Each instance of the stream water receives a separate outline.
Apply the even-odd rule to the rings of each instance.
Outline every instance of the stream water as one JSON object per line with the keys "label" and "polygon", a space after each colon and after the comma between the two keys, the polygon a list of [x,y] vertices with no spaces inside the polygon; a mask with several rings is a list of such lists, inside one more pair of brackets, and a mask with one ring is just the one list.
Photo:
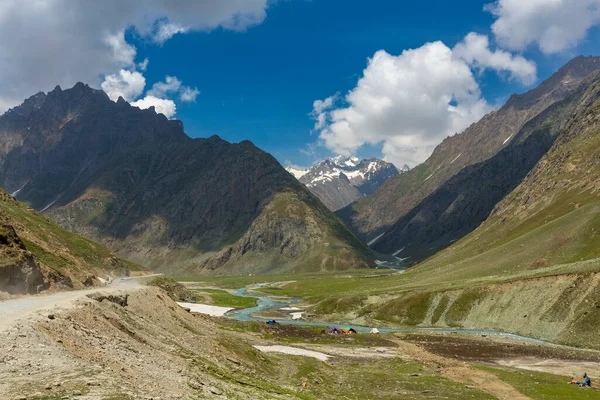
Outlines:
{"label": "stream water", "polygon": [[[276,310],[296,303],[301,299],[295,298],[290,298],[283,301],[278,301],[267,295],[252,295],[248,294],[248,290],[256,290],[266,284],[256,284],[232,291],[231,293],[237,296],[255,298],[257,299],[257,306],[249,308],[232,310],[226,313],[225,315],[240,321],[261,321],[265,322],[274,319],[256,316],[255,314],[263,311],[272,310]],[[484,335],[494,335],[528,341],[543,344],[551,344],[549,342],[538,339],[498,331],[488,330],[445,328],[407,327],[385,328],[376,327],[382,333],[409,332],[428,332],[451,333],[473,334]],[[342,323],[284,319],[277,319],[278,323],[285,325],[314,326],[330,327],[332,326],[343,327],[350,326],[360,333],[369,333],[374,326],[371,327]]]}

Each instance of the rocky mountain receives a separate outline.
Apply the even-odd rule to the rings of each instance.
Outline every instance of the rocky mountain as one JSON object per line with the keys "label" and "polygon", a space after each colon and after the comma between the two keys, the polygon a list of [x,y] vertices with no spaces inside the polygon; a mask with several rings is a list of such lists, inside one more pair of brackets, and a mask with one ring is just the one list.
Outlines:
{"label": "rocky mountain", "polygon": [[39,93],[0,117],[0,185],[13,193],[18,199],[47,214],[65,228],[102,242],[122,256],[158,270],[176,273],[230,273],[265,272],[277,270],[313,270],[370,266],[370,251],[354,234],[302,185],[282,168],[274,158],[247,141],[232,145],[216,136],[206,139],[192,139],[185,135],[181,121],[169,120],[151,109],[141,110],[120,99],[115,104],[103,92],[79,83],[71,89],[62,91],[59,87],[47,94]]}
{"label": "rocky mountain", "polygon": [[105,278],[128,275],[132,271],[140,271],[140,266],[119,259],[104,246],[62,229],[47,217],[20,203],[6,192],[0,189],[0,292],[7,292],[12,294],[35,293],[51,288],[79,288],[101,284],[97,277]]}
{"label": "rocky mountain", "polygon": [[556,137],[556,133],[547,132],[546,125],[562,111],[550,107],[566,99],[576,96],[586,78],[600,68],[600,57],[576,57],[538,87],[522,95],[513,95],[502,108],[489,114],[460,134],[445,139],[434,151],[429,159],[409,172],[389,179],[372,195],[362,199],[339,211],[339,215],[378,250],[396,254],[410,242],[414,246],[412,254],[405,250],[398,254],[403,258],[411,256],[415,260],[428,255],[469,232],[485,219],[495,205],[521,181],[552,144]]}
{"label": "rocky mountain", "polygon": [[[553,144],[517,186],[497,203],[486,220],[467,236],[420,264],[414,269],[426,275],[439,276],[448,281],[456,278],[478,280],[487,276],[496,279],[532,275],[587,274],[598,271],[600,261],[600,71],[592,74],[582,86],[580,93],[555,106],[537,128],[553,139]],[[558,299],[561,306],[569,302],[580,302],[588,298],[596,298],[584,307],[595,307],[599,293],[597,288],[589,291],[579,290],[579,286],[588,282],[582,276]],[[598,312],[593,311],[594,318],[588,323],[596,324]],[[577,323],[582,323],[592,317],[581,316]]]}
{"label": "rocky mountain", "polygon": [[446,182],[387,230],[373,245],[375,249],[388,253],[401,252],[401,258],[410,257],[410,262],[417,262],[458,240],[475,229],[489,216],[496,204],[517,187],[552,146],[564,128],[564,124],[571,119],[577,106],[591,83],[585,79],[578,91],[567,99],[551,106],[524,126],[515,136],[512,142],[491,158],[485,161],[465,168]]}
{"label": "rocky mountain", "polygon": [[328,158],[317,163],[309,169],[304,170],[288,167],[287,170],[298,179],[331,210],[336,211],[346,206],[359,198],[373,193],[388,179],[398,174],[410,170],[406,164],[400,171],[392,164],[376,158],[359,160],[355,157],[338,156],[333,158]]}

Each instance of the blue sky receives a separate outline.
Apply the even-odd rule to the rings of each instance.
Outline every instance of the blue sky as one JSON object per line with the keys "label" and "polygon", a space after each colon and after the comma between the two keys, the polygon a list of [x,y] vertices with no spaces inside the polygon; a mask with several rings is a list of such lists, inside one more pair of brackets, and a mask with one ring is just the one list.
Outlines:
{"label": "blue sky", "polygon": [[[577,54],[598,54],[598,33],[600,0],[580,0],[575,4],[562,0],[430,1],[426,2],[337,0],[236,0],[202,1],[182,0],[175,6],[167,0],[109,0],[102,6],[84,2],[70,5],[71,13],[63,13],[68,0],[53,0],[43,8],[33,7],[24,11],[16,0],[7,0],[7,7],[0,11],[0,36],[5,38],[23,31],[12,26],[27,26],[27,46],[16,45],[21,41],[0,39],[6,69],[0,77],[0,112],[35,91],[51,89],[56,83],[67,87],[79,80],[113,91],[111,98],[122,96],[143,108],[160,100],[178,108],[172,117],[183,120],[186,132],[193,137],[206,137],[216,134],[233,143],[248,139],[284,163],[306,166],[323,157],[339,153],[383,157],[393,162],[415,164],[423,160],[445,136],[459,131],[505,101],[512,94],[529,90]],[[180,85],[170,91],[151,90],[153,85],[168,76],[176,77]],[[201,93],[192,101],[181,101],[179,87],[197,88]],[[330,98],[331,103],[320,109],[314,108],[314,101]],[[422,71],[444,57],[436,70]],[[170,33],[158,40],[162,27],[170,28]],[[440,40],[444,45],[423,46]],[[344,97],[354,89],[354,98]],[[145,69],[138,63],[149,60]],[[483,10],[487,3],[495,10]],[[461,52],[454,47],[463,42]],[[361,79],[366,68],[369,76]],[[4,28],[12,35],[2,35]],[[315,126],[317,116],[323,121]],[[151,94],[162,99],[146,97]]]}

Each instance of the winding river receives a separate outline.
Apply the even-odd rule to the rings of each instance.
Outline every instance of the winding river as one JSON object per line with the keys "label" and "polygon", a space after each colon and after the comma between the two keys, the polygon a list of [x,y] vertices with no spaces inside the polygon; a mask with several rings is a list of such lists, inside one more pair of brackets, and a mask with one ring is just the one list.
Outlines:
{"label": "winding river", "polygon": [[[272,297],[265,295],[252,295],[248,294],[248,290],[255,290],[267,284],[256,284],[231,291],[233,295],[257,299],[257,306],[249,308],[231,310],[224,315],[240,321],[259,321],[266,322],[273,319],[255,316],[256,313],[269,310],[275,310],[292,305],[301,300],[297,298],[291,298],[285,301],[276,301]],[[488,330],[444,328],[408,327],[382,328],[376,327],[382,333],[411,332],[463,333],[461,334],[494,335],[543,344],[552,344],[542,340],[498,331]],[[277,322],[283,325],[314,326],[330,327],[333,326],[344,327],[349,325],[360,333],[369,333],[374,326],[370,327],[350,324],[326,322],[285,319],[277,319]]]}

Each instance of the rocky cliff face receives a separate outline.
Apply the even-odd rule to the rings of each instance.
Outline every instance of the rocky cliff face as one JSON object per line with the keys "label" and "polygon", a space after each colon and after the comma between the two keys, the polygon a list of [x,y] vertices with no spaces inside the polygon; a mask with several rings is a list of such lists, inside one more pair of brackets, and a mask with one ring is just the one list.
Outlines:
{"label": "rocky cliff face", "polygon": [[405,165],[400,171],[392,164],[376,158],[360,160],[355,157],[348,157],[338,156],[333,158],[329,158],[319,162],[307,170],[299,170],[292,168],[288,168],[288,172],[292,173],[297,179],[308,187],[310,191],[318,197],[330,210],[335,211],[341,209],[359,198],[372,194],[388,179],[410,169]]}
{"label": "rocky cliff face", "polygon": [[[216,136],[206,139],[192,139],[184,134],[182,122],[169,120],[152,109],[140,110],[121,99],[114,103],[101,91],[79,84],[64,92],[58,88],[44,96],[38,95],[0,117],[0,138],[8,138],[12,143],[0,157],[0,185],[15,193],[17,198],[48,214],[66,228],[103,242],[123,256],[157,269],[175,273],[185,270],[191,273],[229,271],[289,269],[308,261],[308,249],[313,251],[327,243],[334,243],[352,261],[335,263],[336,267],[370,266],[370,253],[363,243],[270,156],[247,141],[232,145]],[[299,223],[307,224],[303,214],[274,214],[270,220],[265,213],[274,204],[313,216],[316,225],[310,236],[292,228]],[[321,257],[314,260],[317,265],[329,265],[340,256],[323,252]],[[303,207],[292,207],[297,201]]]}
{"label": "rocky cliff face", "polygon": [[[409,172],[389,179],[372,195],[358,201],[339,211],[338,215],[348,223],[363,238],[370,240],[387,231],[410,213],[425,199],[439,189],[451,178],[460,173],[465,167],[474,166],[491,158],[515,141],[526,124],[552,105],[567,98],[575,93],[583,80],[591,73],[600,68],[600,57],[577,57],[571,61],[538,87],[522,95],[515,95],[499,110],[491,113],[462,133],[445,139],[434,151],[429,159]],[[396,251],[401,247],[390,246]]]}

